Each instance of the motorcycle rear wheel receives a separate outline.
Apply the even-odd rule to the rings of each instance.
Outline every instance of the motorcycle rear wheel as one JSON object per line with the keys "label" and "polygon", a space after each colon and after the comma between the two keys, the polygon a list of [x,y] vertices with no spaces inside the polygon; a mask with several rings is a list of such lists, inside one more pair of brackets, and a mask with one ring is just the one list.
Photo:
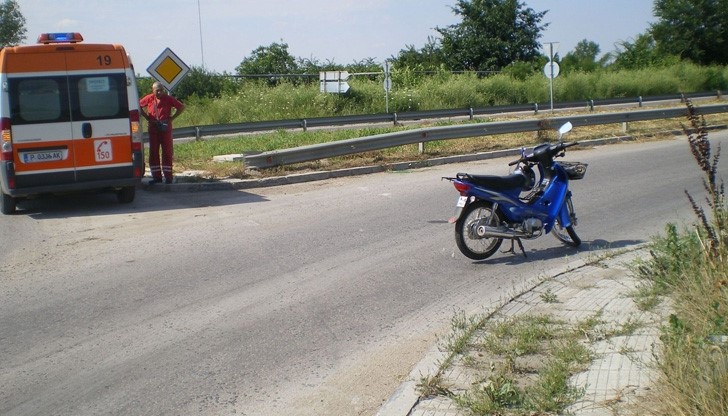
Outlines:
{"label": "motorcycle rear wheel", "polygon": [[479,238],[475,232],[475,228],[480,225],[486,225],[485,222],[490,218],[489,226],[496,226],[500,224],[502,219],[498,212],[492,210],[492,204],[485,201],[476,201],[467,206],[456,222],[455,230],[456,242],[459,249],[466,257],[475,260],[483,260],[493,255],[498,249],[502,242],[503,238]]}
{"label": "motorcycle rear wheel", "polygon": [[576,216],[574,211],[573,204],[570,197],[564,202],[566,203],[570,219],[571,225],[567,227],[562,226],[557,218],[553,228],[551,232],[556,238],[566,245],[572,247],[577,247],[581,244],[581,240],[574,229],[574,225],[576,224]]}

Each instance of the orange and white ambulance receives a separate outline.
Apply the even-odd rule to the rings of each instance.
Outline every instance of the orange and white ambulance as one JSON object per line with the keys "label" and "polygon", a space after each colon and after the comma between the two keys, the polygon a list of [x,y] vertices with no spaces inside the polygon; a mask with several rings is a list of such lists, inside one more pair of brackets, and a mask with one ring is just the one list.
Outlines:
{"label": "orange and white ambulance", "polygon": [[43,194],[88,190],[113,190],[122,204],[132,202],[144,172],[143,147],[138,94],[133,66],[123,47],[119,45],[82,43],[83,39],[79,33],[41,34],[36,45],[7,47],[0,50],[0,184],[2,213],[11,215],[16,209],[16,202],[20,199]]}

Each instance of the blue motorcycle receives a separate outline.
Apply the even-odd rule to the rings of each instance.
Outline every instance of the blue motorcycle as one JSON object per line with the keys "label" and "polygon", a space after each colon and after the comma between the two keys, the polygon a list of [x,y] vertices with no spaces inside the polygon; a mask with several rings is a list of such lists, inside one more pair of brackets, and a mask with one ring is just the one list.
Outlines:
{"label": "blue motorcycle", "polygon": [[477,175],[459,172],[454,178],[449,177],[443,178],[451,181],[460,195],[456,205],[456,215],[449,221],[455,223],[455,233],[457,246],[464,255],[475,260],[483,260],[493,255],[500,247],[504,239],[511,239],[511,248],[506,252],[515,253],[514,246],[517,242],[522,253],[526,255],[521,239],[533,239],[550,232],[560,241],[571,247],[577,247],[582,243],[575,230],[577,222],[568,185],[570,180],[582,179],[586,172],[587,164],[575,162],[555,162],[554,159],[565,155],[565,150],[579,142],[565,143],[561,141],[563,135],[573,128],[570,122],[563,125],[558,132],[558,144],[545,143],[538,145],[528,154],[522,148],[521,158],[508,164],[516,167],[509,176]]}

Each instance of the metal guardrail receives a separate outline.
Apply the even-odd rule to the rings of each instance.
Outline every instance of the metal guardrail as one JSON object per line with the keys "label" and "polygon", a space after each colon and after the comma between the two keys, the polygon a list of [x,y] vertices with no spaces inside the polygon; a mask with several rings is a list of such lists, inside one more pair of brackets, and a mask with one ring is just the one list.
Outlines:
{"label": "metal guardrail", "polygon": [[[532,119],[515,121],[482,123],[452,126],[423,128],[332,142],[266,152],[243,156],[246,167],[267,168],[377,150],[388,148],[437,140],[444,140],[532,131],[550,128],[556,128],[569,120],[575,127],[582,126],[619,123],[669,118],[687,117],[687,108],[674,108],[672,109],[642,110],[625,112],[583,115],[542,119]],[[728,104],[719,104],[696,107],[696,114],[703,115],[728,112]]]}
{"label": "metal guardrail", "polygon": [[[475,116],[482,115],[521,112],[532,112],[537,113],[541,109],[550,109],[550,103],[533,103],[527,104],[489,107],[415,111],[409,112],[340,116],[253,122],[198,126],[175,128],[173,132],[173,138],[177,139],[194,137],[198,140],[205,136],[210,136],[289,129],[304,129],[315,127],[338,126],[373,123],[380,123],[389,122],[395,125],[400,121],[458,117],[468,117],[472,120]],[[621,98],[553,103],[554,109],[575,108],[589,108],[593,111],[595,107],[622,104],[636,104],[640,106],[644,103],[661,101],[676,100],[680,101],[686,98],[705,98],[716,97],[721,98],[725,92],[720,91],[683,94],[678,94],[644,97]],[[148,134],[144,133],[144,139],[148,141]]]}

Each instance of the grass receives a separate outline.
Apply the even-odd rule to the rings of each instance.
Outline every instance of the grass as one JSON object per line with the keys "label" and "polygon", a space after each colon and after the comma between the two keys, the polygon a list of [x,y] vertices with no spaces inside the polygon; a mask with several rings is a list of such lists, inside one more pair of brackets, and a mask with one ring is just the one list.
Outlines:
{"label": "grass", "polygon": [[557,296],[553,292],[549,287],[545,292],[540,295],[541,299],[546,303],[558,303],[559,301]]}
{"label": "grass", "polygon": [[[728,334],[728,284],[726,262],[725,232],[718,246],[711,247],[706,242],[704,233],[697,230],[685,230],[684,234],[671,234],[675,228],[669,228],[667,236],[658,240],[648,265],[641,269],[646,283],[654,290],[647,292],[650,297],[663,295],[671,298],[674,312],[662,328],[663,353],[659,360],[660,378],[657,384],[655,414],[696,415],[728,415],[728,345],[711,341],[717,337]],[[675,246],[673,238],[682,244]]]}
{"label": "grass", "polygon": [[541,343],[545,341],[553,340],[556,335],[556,331],[557,327],[560,323],[547,316],[526,316],[516,319],[499,322],[490,327],[488,333],[484,338],[479,345],[483,349],[495,354],[519,356],[534,354],[540,351]]}
{"label": "grass", "polygon": [[[561,411],[580,397],[583,392],[568,383],[569,378],[592,360],[593,354],[583,342],[582,328],[590,323],[569,324],[546,315],[529,315],[497,320],[489,319],[485,316],[465,317],[461,312],[453,320],[453,333],[447,345],[451,354],[441,365],[441,371],[433,376],[423,378],[418,385],[420,393],[424,396],[441,395],[449,397],[460,406],[469,410],[474,414],[538,414]],[[467,391],[456,392],[450,386],[444,385],[442,375],[457,355],[464,355],[463,363],[483,374]]]}

